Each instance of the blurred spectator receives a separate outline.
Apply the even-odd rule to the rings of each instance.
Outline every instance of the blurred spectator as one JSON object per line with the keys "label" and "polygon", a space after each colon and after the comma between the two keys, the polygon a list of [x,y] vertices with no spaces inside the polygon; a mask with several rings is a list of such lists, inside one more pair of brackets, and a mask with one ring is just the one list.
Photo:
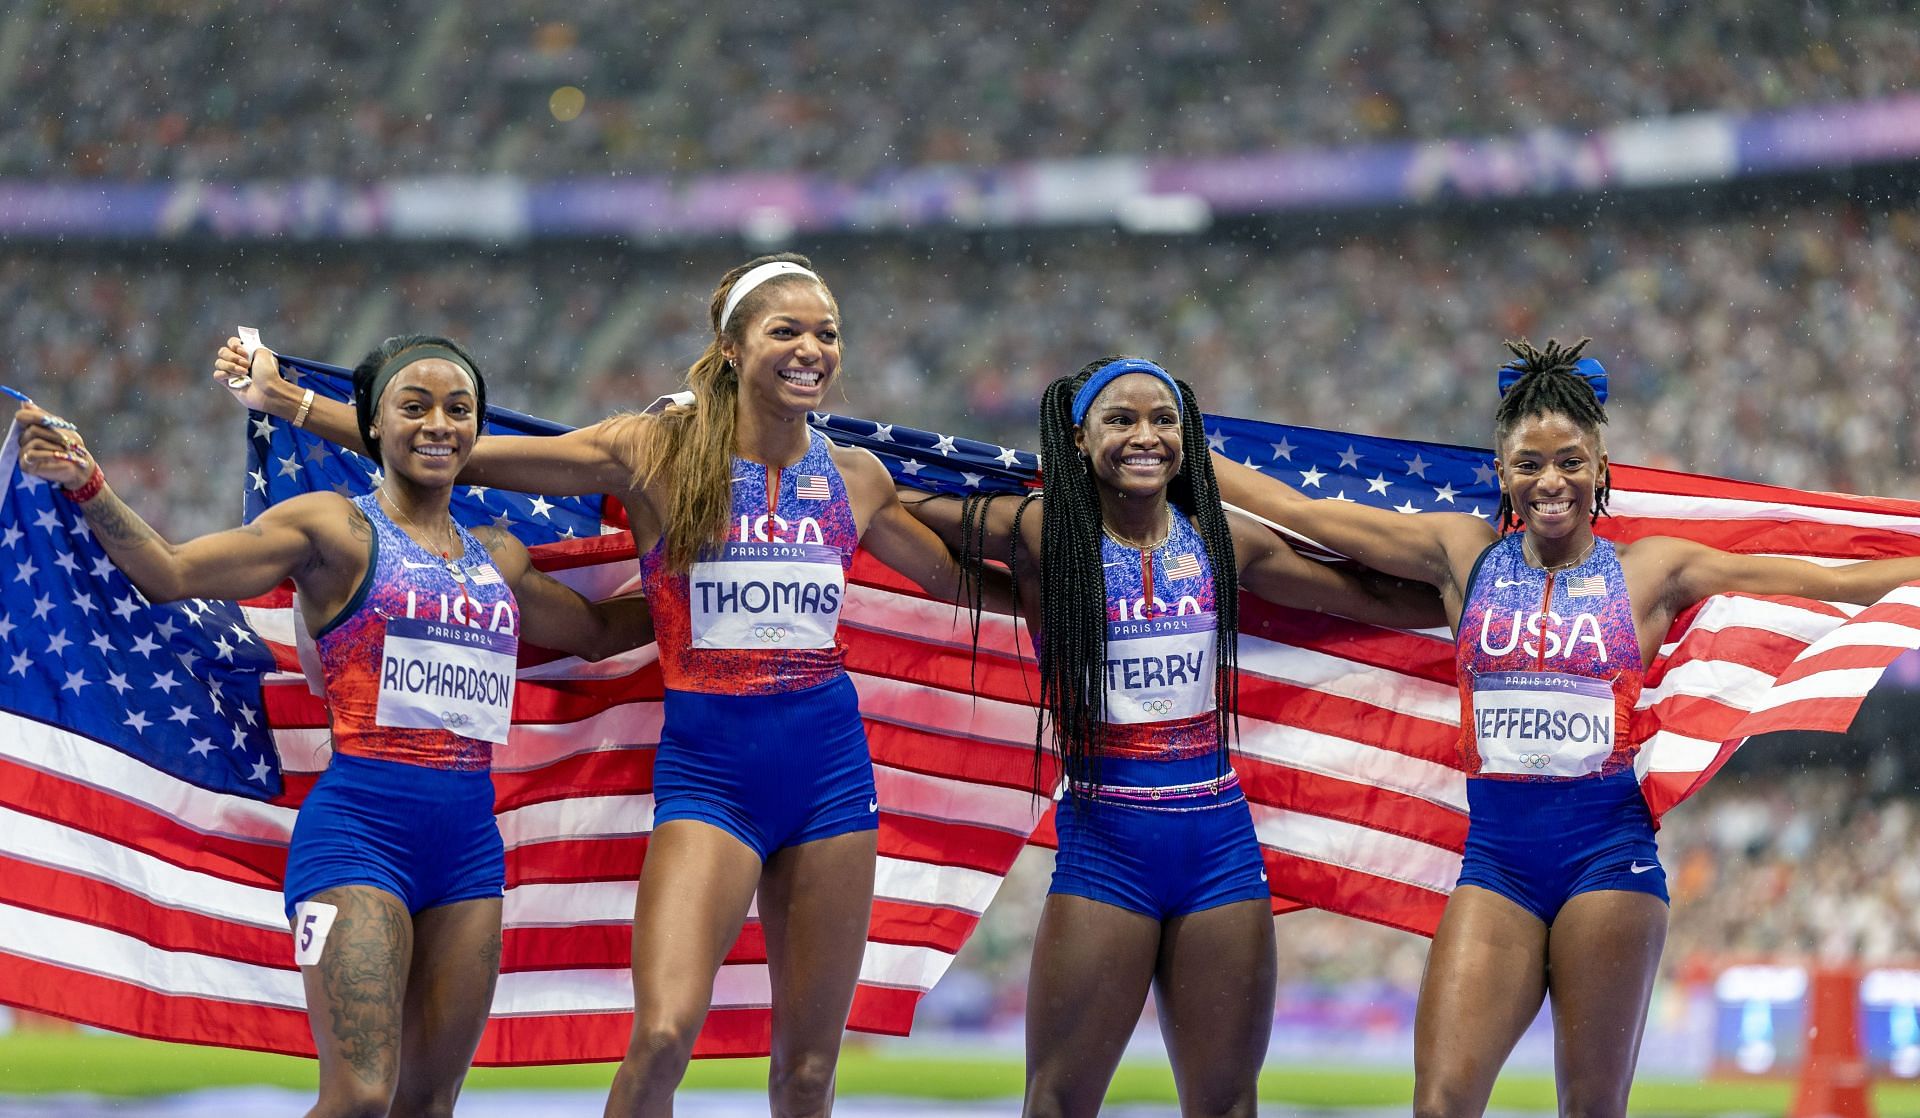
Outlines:
{"label": "blurred spectator", "polygon": [[[1614,459],[1819,489],[1910,496],[1916,471],[1916,384],[1907,353],[1920,328],[1920,214],[1811,203],[1778,211],[1691,219],[1602,218],[1577,226],[1496,226],[1427,220],[1281,247],[1222,237],[1159,241],[1097,233],[1040,235],[1011,251],[991,243],[833,242],[813,255],[839,297],[846,323],[845,399],[836,410],[1030,447],[1034,407],[1045,382],[1107,352],[1150,355],[1195,382],[1212,411],[1479,446],[1488,442],[1503,337],[1587,336],[1614,376],[1608,444]],[[171,532],[200,532],[238,518],[239,414],[204,375],[213,347],[239,323],[256,325],[281,350],[349,365],[384,335],[414,329],[457,337],[484,363],[500,403],[579,425],[673,388],[706,340],[705,298],[738,249],[632,252],[592,246],[549,246],[512,256],[434,249],[326,250],[305,246],[188,256],[0,253],[0,331],[16,383],[85,424],[122,483]]]}
{"label": "blurred spectator", "polygon": [[[1901,6],[1845,0],[1756,5],[1726,0],[1533,3],[1306,0],[1187,0],[1154,6],[966,0],[941,5],[936,19],[918,7],[835,0],[804,4],[581,0],[560,7],[535,0],[404,0],[370,7],[319,0],[190,0],[162,5],[70,0],[14,6],[0,21],[0,84],[11,110],[0,124],[0,175],[142,179],[345,177],[510,172],[534,177],[728,170],[819,170],[854,178],[914,164],[978,164],[1111,153],[1187,155],[1520,131],[1549,126],[1586,130],[1629,119],[1707,110],[1736,111],[1879,96],[1910,88],[1920,70],[1920,25]],[[568,86],[584,93],[583,109],[553,95]]]}

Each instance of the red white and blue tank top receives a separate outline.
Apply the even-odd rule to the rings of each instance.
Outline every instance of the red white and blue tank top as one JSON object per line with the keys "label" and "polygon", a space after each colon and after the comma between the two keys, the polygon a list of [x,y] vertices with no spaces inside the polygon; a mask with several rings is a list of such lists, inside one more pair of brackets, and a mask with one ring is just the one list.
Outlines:
{"label": "red white and blue tank top", "polygon": [[1462,706],[1462,748],[1469,775],[1508,779],[1566,779],[1610,775],[1632,766],[1637,748],[1630,738],[1631,719],[1643,686],[1644,668],[1631,602],[1614,544],[1598,537],[1589,556],[1574,568],[1548,573],[1525,562],[1522,532],[1513,532],[1492,544],[1476,562],[1456,636],[1456,666]]}
{"label": "red white and blue tank top", "polygon": [[669,689],[715,694],[760,695],[796,691],[828,682],[844,673],[844,649],[836,632],[858,535],[844,483],[825,437],[811,430],[808,452],[791,467],[770,467],[735,456],[732,463],[732,508],[725,543],[710,547],[684,573],[669,570],[664,536],[641,560],[643,587],[653,615],[664,682]]}
{"label": "red white and blue tank top", "polygon": [[1126,787],[1172,790],[1202,782],[1217,791],[1220,778],[1231,773],[1221,762],[1216,695],[1218,643],[1214,580],[1203,541],[1188,519],[1175,511],[1167,540],[1149,552],[1127,546],[1102,533],[1101,554],[1107,597],[1106,659],[1104,666],[1105,722],[1099,769],[1102,795]]}
{"label": "red white and blue tank top", "polygon": [[485,548],[464,529],[458,531],[463,553],[450,561],[421,547],[387,516],[374,493],[352,499],[371,523],[373,535],[367,572],[353,600],[315,636],[331,718],[334,750],[342,754],[450,770],[487,770],[494,746],[508,740],[520,621],[516,600]]}

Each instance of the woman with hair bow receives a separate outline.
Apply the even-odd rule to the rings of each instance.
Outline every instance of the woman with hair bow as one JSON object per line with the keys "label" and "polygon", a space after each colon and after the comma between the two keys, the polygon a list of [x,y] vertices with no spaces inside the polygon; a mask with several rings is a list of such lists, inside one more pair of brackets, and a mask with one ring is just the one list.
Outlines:
{"label": "woman with hair bow", "polygon": [[1508,342],[1515,359],[1499,370],[1503,397],[1494,417],[1496,469],[1502,492],[1498,524],[1457,513],[1403,514],[1352,503],[1314,500],[1247,467],[1216,459],[1223,496],[1382,572],[1436,586],[1454,634],[1470,822],[1462,868],[1430,950],[1416,1014],[1415,1114],[1423,1118],[1481,1114],[1506,1057],[1549,996],[1553,1010],[1561,1114],[1624,1115],[1667,922],[1667,884],[1634,765],[1639,745],[1629,729],[1645,675],[1676,616],[1708,596],[1735,591],[1867,604],[1920,575],[1920,557],[1828,567],[1797,559],[1728,553],[1688,540],[1654,536],[1617,544],[1594,534],[1609,497],[1604,370],[1583,348]]}

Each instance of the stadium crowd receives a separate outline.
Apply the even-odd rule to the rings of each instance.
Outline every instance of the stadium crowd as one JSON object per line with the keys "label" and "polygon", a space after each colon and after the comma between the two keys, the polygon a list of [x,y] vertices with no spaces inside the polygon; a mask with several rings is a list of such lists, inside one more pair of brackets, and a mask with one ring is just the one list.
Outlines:
{"label": "stadium crowd", "polygon": [[[1920,329],[1920,212],[1814,204],[1671,223],[1607,216],[1579,225],[1486,225],[1429,220],[1277,247],[1229,237],[1136,241],[1093,232],[1031,239],[1018,246],[834,242],[814,256],[840,297],[848,338],[845,412],[1029,447],[1040,387],[1098,354],[1121,351],[1153,356],[1197,384],[1210,410],[1324,427],[1478,445],[1487,442],[1501,338],[1587,335],[1613,375],[1611,451],[1617,460],[1821,489],[1910,496],[1920,460],[1913,434],[1920,401],[1907,354]],[[237,516],[239,414],[203,380],[213,348],[239,322],[258,326],[281,351],[349,364],[384,335],[407,330],[441,332],[467,343],[491,374],[498,403],[580,424],[672,389],[705,340],[705,286],[739,253],[720,247],[673,254],[552,246],[524,255],[254,249],[200,257],[0,254],[0,330],[19,386],[85,424],[106,458],[173,532],[200,532]]]}
{"label": "stadium crowd", "polygon": [[346,19],[331,0],[276,0],[269,8],[227,0],[155,5],[95,1],[14,5],[0,25],[0,85],[12,110],[0,124],[0,175],[132,179],[384,178],[399,175],[508,172],[534,177],[801,168],[853,178],[917,164],[977,164],[1109,153],[1184,155],[1488,134],[1553,126],[1584,130],[1634,118],[1875,97],[1909,88],[1920,69],[1920,29],[1894,6],[1851,0],[1774,5],[1639,0],[1610,4],[1313,0],[1192,0],[1148,7],[1074,1],[1035,8],[1008,0],[962,0],[930,20],[914,6],[837,2],[795,5],[580,0],[561,9],[531,1],[405,0],[383,6],[384,20]]}

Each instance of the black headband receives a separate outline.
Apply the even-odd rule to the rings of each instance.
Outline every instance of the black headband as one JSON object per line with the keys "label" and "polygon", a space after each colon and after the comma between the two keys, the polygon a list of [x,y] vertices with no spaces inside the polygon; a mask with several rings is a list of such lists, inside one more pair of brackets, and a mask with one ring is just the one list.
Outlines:
{"label": "black headband", "polygon": [[462,369],[468,376],[477,393],[480,379],[467,360],[454,350],[438,344],[422,344],[407,348],[389,358],[380,367],[372,378],[370,386],[370,399],[376,411],[386,387],[393,377],[406,367],[419,361],[437,358],[451,362]]}

